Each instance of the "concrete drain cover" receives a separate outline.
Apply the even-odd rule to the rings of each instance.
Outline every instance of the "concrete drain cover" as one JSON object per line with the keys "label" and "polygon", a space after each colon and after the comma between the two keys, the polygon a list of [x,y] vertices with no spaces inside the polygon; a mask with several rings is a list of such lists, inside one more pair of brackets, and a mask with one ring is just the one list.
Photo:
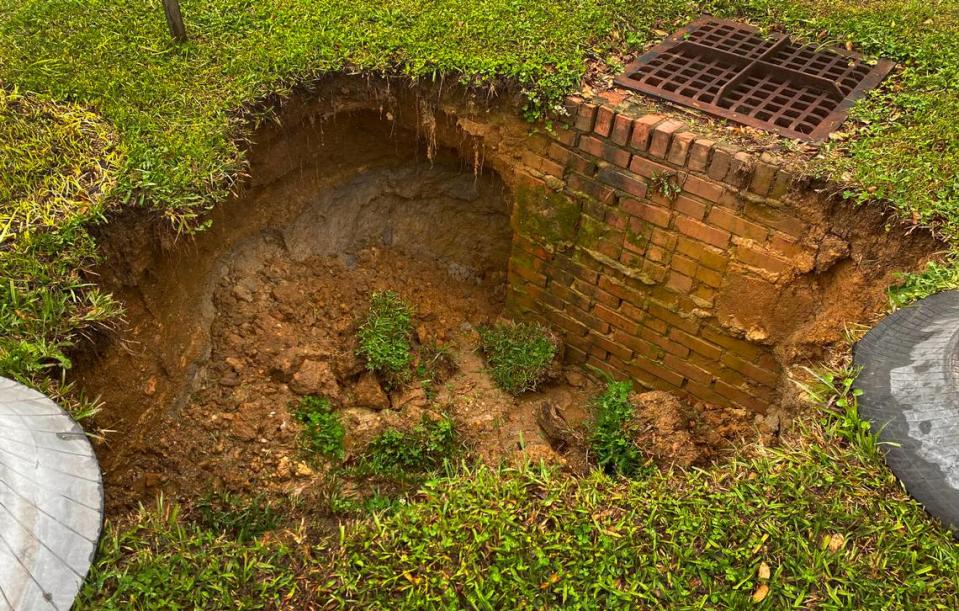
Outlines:
{"label": "concrete drain cover", "polygon": [[937,517],[959,534],[959,291],[950,291],[932,296],[899,310],[885,318],[857,344],[854,351],[855,363],[863,368],[855,384],[863,392],[859,404],[860,414],[871,422],[873,430],[886,445],[882,446],[889,466],[912,496],[922,503],[928,512]]}
{"label": "concrete drain cover", "polygon": [[678,31],[627,67],[625,73],[616,79],[617,84],[750,126],[775,132],[785,136],[810,141],[823,140],[844,121],[853,102],[879,83],[895,65],[884,60],[870,66],[857,54],[836,50],[821,51],[814,47],[799,45],[780,33],[765,38],[754,27],[731,21],[703,18]]}
{"label": "concrete drain cover", "polygon": [[100,470],[91,446],[79,425],[63,410],[42,394],[5,378],[0,378],[0,610],[70,609],[90,567],[102,527],[103,498]]}

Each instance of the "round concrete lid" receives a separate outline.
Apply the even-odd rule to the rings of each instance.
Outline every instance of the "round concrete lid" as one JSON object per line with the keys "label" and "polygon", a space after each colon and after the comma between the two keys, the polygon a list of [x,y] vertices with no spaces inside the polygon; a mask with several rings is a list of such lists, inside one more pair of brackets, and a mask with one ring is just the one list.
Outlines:
{"label": "round concrete lid", "polygon": [[860,415],[871,422],[873,430],[881,440],[887,463],[911,495],[924,505],[925,509],[959,533],[959,353],[959,291],[949,291],[923,299],[888,316],[866,335],[855,347],[855,363],[863,368],[855,384],[862,392],[859,402]]}
{"label": "round concrete lid", "polygon": [[70,609],[90,567],[102,528],[103,512],[103,494],[100,470],[91,446],[81,427],[62,409],[43,394],[0,376],[0,610]]}

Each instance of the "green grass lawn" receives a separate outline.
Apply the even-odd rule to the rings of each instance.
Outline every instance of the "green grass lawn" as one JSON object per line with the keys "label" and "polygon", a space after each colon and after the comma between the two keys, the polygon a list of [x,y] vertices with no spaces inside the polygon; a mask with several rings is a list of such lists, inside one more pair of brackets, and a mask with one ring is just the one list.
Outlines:
{"label": "green grass lawn", "polygon": [[[171,42],[158,2],[123,0],[0,0],[0,373],[40,386],[76,409],[85,403],[48,374],[70,364],[64,352],[94,327],[114,321],[119,308],[81,273],[97,260],[90,225],[118,206],[149,206],[180,232],[202,228],[207,210],[224,199],[244,166],[243,145],[253,119],[269,114],[261,103],[331,71],[387,73],[523,91],[530,118],[551,111],[578,83],[589,57],[603,57],[612,46],[638,48],[704,11],[748,20],[824,44],[852,44],[869,55],[892,57],[902,69],[854,109],[854,137],[827,145],[822,170],[849,188],[851,201],[887,200],[913,222],[936,226],[954,245],[959,237],[959,7],[954,0],[360,0],[181,0],[191,41],[179,47]],[[743,605],[760,588],[759,565],[770,566],[768,605],[956,606],[956,545],[902,494],[876,456],[843,440],[835,425],[811,424],[781,451],[768,451],[718,469],[673,477],[658,474],[630,485],[597,476],[576,483],[532,470],[517,472],[464,472],[427,486],[421,498],[387,518],[350,527],[351,536],[329,562],[320,554],[310,587],[292,579],[290,554],[273,546],[235,544],[196,526],[155,515],[130,531],[111,531],[85,597],[88,605],[162,607],[175,600],[208,608],[235,590],[239,602],[331,595],[349,601],[471,601],[478,607],[564,605],[593,596],[613,604]],[[912,283],[909,294],[933,291],[957,276],[939,269],[934,277]],[[209,560],[213,553],[237,559],[223,566]],[[829,548],[834,533],[846,539],[836,551]]]}
{"label": "green grass lawn", "polygon": [[300,545],[296,532],[237,543],[230,532],[180,518],[170,506],[144,509],[133,528],[109,528],[79,605],[79,609],[162,608],[175,603],[188,608],[329,607],[393,609],[452,608],[499,609],[583,608],[746,608],[759,601],[762,608],[874,609],[893,608],[955,609],[959,603],[959,548],[946,530],[933,523],[883,466],[876,446],[855,417],[823,411],[821,417],[807,416],[792,429],[781,448],[745,447],[738,459],[711,469],[669,473],[655,470],[634,480],[612,479],[599,470],[581,480],[532,465],[521,469],[453,468],[449,475],[427,482],[413,500],[375,517],[346,524],[338,541]]}
{"label": "green grass lawn", "polygon": [[[902,72],[857,107],[858,137],[832,146],[824,170],[839,180],[860,185],[848,193],[853,200],[884,198],[917,222],[937,225],[949,239],[959,236],[959,62],[959,5],[951,0],[511,0],[370,1],[332,2],[325,0],[182,0],[192,41],[179,47],[170,40],[159,4],[127,0],[0,0],[0,85],[27,102],[4,102],[0,133],[0,181],[4,200],[0,215],[0,249],[19,253],[3,262],[4,277],[14,280],[0,292],[0,374],[24,377],[64,358],[61,351],[89,326],[108,318],[114,308],[84,293],[79,280],[63,270],[84,268],[94,251],[83,226],[110,207],[140,205],[158,210],[182,232],[202,227],[205,211],[225,197],[244,164],[242,146],[254,116],[269,112],[259,103],[332,70],[396,73],[424,79],[446,78],[481,86],[518,88],[527,95],[526,113],[535,116],[555,108],[565,94],[575,89],[588,57],[604,55],[611,46],[637,49],[703,11],[746,18],[762,26],[782,26],[795,35],[826,44],[852,43],[871,56],[890,56],[903,64]],[[103,186],[82,172],[97,150],[105,151],[95,175],[105,175]],[[71,184],[51,185],[44,181],[66,169],[71,176],[87,176]],[[66,104],[40,117],[29,108],[52,103]],[[70,123],[69,113],[90,112],[83,127]],[[29,133],[28,152],[19,144],[17,133]],[[66,256],[58,267],[49,261],[51,251]],[[60,112],[70,129],[55,127]]]}

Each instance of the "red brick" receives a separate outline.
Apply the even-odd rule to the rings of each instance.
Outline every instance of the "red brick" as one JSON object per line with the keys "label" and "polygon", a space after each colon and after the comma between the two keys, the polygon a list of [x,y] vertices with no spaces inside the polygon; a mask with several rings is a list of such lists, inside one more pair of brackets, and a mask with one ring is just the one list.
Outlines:
{"label": "red brick", "polygon": [[743,390],[739,389],[727,384],[718,379],[714,384],[715,391],[733,402],[755,413],[764,413],[769,406],[764,402],[759,400]]}
{"label": "red brick", "polygon": [[[749,186],[749,190],[754,193],[761,196],[766,196],[769,192],[772,185],[777,170],[776,166],[759,160],[753,172],[752,179]],[[763,157],[767,156],[764,153]]]}
{"label": "red brick", "polygon": [[565,173],[565,168],[563,164],[557,163],[550,159],[542,158],[540,168],[544,174],[562,179]]}
{"label": "red brick", "polygon": [[663,227],[668,227],[671,216],[669,211],[660,207],[654,206],[648,203],[630,199],[625,199],[620,201],[620,207],[630,214],[642,219],[647,222]]}
{"label": "red brick", "polygon": [[781,198],[788,193],[795,179],[792,173],[780,168],[775,177],[772,185],[768,194],[768,197],[775,199]]}
{"label": "red brick", "polygon": [[752,171],[755,160],[752,155],[743,151],[736,153],[730,163],[730,170],[726,177],[725,182],[738,188],[743,188],[748,184]]}
{"label": "red brick", "polygon": [[581,139],[579,148],[585,152],[594,156],[599,157],[613,164],[622,168],[628,168],[630,161],[630,153],[625,150],[591,136],[586,136]]}
{"label": "red brick", "polygon": [[[717,291],[710,287],[702,284],[695,289],[691,295],[691,298],[701,307],[713,307],[717,293]],[[700,268],[699,273],[706,271],[704,268]]]}
{"label": "red brick", "polygon": [[633,172],[647,178],[652,178],[664,174],[668,174],[672,172],[668,167],[649,160],[638,155],[633,156],[628,169]]}
{"label": "red brick", "polygon": [[730,233],[704,224],[691,218],[682,216],[677,216],[675,222],[676,228],[682,233],[692,238],[720,248],[724,248],[728,245],[730,237]]}
{"label": "red brick", "polygon": [[779,377],[778,373],[766,370],[728,353],[722,356],[721,362],[725,365],[753,380],[761,384],[771,387],[776,387],[779,382]]}
{"label": "red brick", "polygon": [[664,266],[660,265],[648,260],[645,260],[642,265],[642,272],[648,276],[652,282],[657,283],[663,282],[665,280],[669,270]]}
{"label": "red brick", "polygon": [[[576,333],[565,332],[566,330],[562,328],[565,342],[566,352],[568,353],[569,349],[572,348],[582,354],[582,358],[584,362],[591,345],[585,335],[580,335]],[[555,328],[558,325],[550,325]]]}
{"label": "red brick", "polygon": [[[610,188],[600,184],[594,180],[583,177],[576,174],[571,174],[567,179],[567,189],[572,192],[580,193],[597,202],[602,203],[609,203],[613,201],[614,195],[614,191]],[[604,216],[600,214],[600,219]]]}
{"label": "red brick", "polygon": [[775,233],[769,243],[770,247],[786,256],[788,258],[793,258],[806,252],[806,249],[793,238],[785,234]]}
{"label": "red brick", "polygon": [[706,174],[711,178],[718,181],[723,181],[729,172],[735,151],[727,147],[715,147],[715,148]]}
{"label": "red brick", "polygon": [[662,247],[668,251],[675,249],[678,239],[674,232],[665,230],[664,229],[654,228],[650,235],[650,242]]}
{"label": "red brick", "polygon": [[634,121],[630,143],[633,148],[640,151],[648,151],[651,135],[655,126],[664,121],[666,118],[660,115],[651,114],[642,117]]}
{"label": "red brick", "polygon": [[587,283],[596,285],[600,275],[598,271],[590,268],[568,259],[557,259],[556,264],[557,268],[567,271],[574,276],[581,279]]}
{"label": "red brick", "polygon": [[668,253],[661,248],[653,245],[647,245],[646,255],[649,260],[660,263],[665,262],[668,257]]}
{"label": "red brick", "polygon": [[579,145],[579,149],[595,157],[602,157],[604,145],[603,141],[598,138],[591,136],[583,136],[580,140]]}
{"label": "red brick", "polygon": [[663,354],[662,350],[657,347],[653,344],[633,335],[629,335],[621,331],[614,329],[613,334],[614,341],[628,348],[637,354],[652,360],[660,359]]}
{"label": "red brick", "polygon": [[584,99],[582,97],[575,95],[570,95],[565,97],[563,104],[563,108],[567,114],[573,117],[577,115],[580,105],[584,103]]}
{"label": "red brick", "polygon": [[614,115],[614,111],[602,105],[597,111],[593,131],[604,138],[609,136],[611,131]]}
{"label": "red brick", "polygon": [[575,145],[579,135],[577,132],[561,127],[554,127],[551,134],[556,141],[563,145],[571,147]]}
{"label": "red brick", "polygon": [[643,301],[639,301],[631,302],[626,300],[622,300],[619,307],[619,311],[625,316],[631,320],[642,322],[645,318],[646,314],[643,309],[644,303]]}
{"label": "red brick", "polygon": [[693,282],[692,278],[672,270],[669,274],[666,285],[672,289],[684,293],[690,292],[693,286]]}
{"label": "red brick", "polygon": [[534,285],[545,287],[546,285],[546,278],[544,274],[535,271],[527,267],[521,265],[515,266],[511,263],[509,267],[509,275],[519,277]]}
{"label": "red brick", "polygon": [[654,157],[661,159],[665,159],[669,150],[670,143],[674,134],[685,126],[683,123],[671,119],[657,125],[653,130],[649,146],[649,153]]}
{"label": "red brick", "polygon": [[691,334],[696,334],[700,325],[700,320],[693,318],[686,318],[675,313],[655,302],[650,302],[648,310],[649,314],[671,326],[678,328]]}
{"label": "red brick", "polygon": [[736,235],[750,239],[759,242],[764,242],[770,230],[762,226],[744,219],[738,215],[726,208],[714,207],[710,212],[707,222],[710,224],[731,232]]}
{"label": "red brick", "polygon": [[622,211],[610,208],[607,208],[605,212],[605,222],[612,227],[624,231],[627,229],[630,216]]}
{"label": "red brick", "polygon": [[681,386],[684,380],[683,376],[671,370],[667,367],[641,357],[637,357],[628,364],[631,366],[636,367],[660,379],[677,388]]}
{"label": "red brick", "polygon": [[691,277],[695,274],[698,267],[697,263],[690,259],[675,253],[671,260],[671,267],[675,270],[683,274]]}
{"label": "red brick", "polygon": [[758,358],[762,351],[760,347],[742,340],[732,337],[726,332],[718,328],[711,325],[706,325],[703,330],[702,335],[703,338],[728,350],[746,360],[754,360]]}
{"label": "red brick", "polygon": [[570,317],[567,313],[558,311],[553,309],[547,308],[545,312],[546,318],[554,325],[564,330],[574,337],[579,336],[586,336],[589,330],[586,326]]}
{"label": "red brick", "polygon": [[596,304],[593,309],[593,314],[611,325],[628,333],[634,334],[638,332],[638,325],[636,322],[629,320],[620,314],[604,306]]}
{"label": "red brick", "polygon": [[713,379],[710,373],[691,364],[688,361],[678,358],[669,353],[664,359],[664,364],[671,369],[679,373],[688,379],[704,384],[708,384]]}
{"label": "red brick", "polygon": [[645,316],[642,321],[643,327],[649,330],[645,331],[641,330],[641,334],[645,337],[647,333],[654,333],[659,336],[665,338],[664,334],[668,332],[668,325],[666,322],[651,316]]}
{"label": "red brick", "polygon": [[684,237],[680,237],[677,242],[677,251],[688,256],[702,265],[718,271],[725,271],[728,261],[727,257],[722,250],[694,241]]}
{"label": "red brick", "polygon": [[787,215],[780,210],[770,209],[769,207],[751,201],[746,204],[744,211],[744,215],[762,225],[778,230],[795,238],[802,238],[806,230],[806,224],[802,221],[794,217]]}
{"label": "red brick", "polygon": [[570,159],[571,154],[570,150],[559,144],[554,142],[549,146],[547,154],[550,159],[564,166],[566,166]]}
{"label": "red brick", "polygon": [[748,266],[763,269],[775,274],[780,274],[792,269],[792,265],[785,261],[781,260],[774,256],[771,252],[750,247],[745,244],[739,244],[736,249],[736,255],[738,260],[742,263]]}
{"label": "red brick", "polygon": [[618,172],[610,168],[603,168],[597,174],[597,178],[604,183],[614,188],[624,192],[636,198],[640,199],[645,198],[648,188],[645,182],[622,172]]}
{"label": "red brick", "polygon": [[607,307],[613,309],[617,309],[620,307],[622,300],[618,297],[607,292],[597,287],[593,287],[594,289],[593,296],[597,303],[602,304]]}
{"label": "red brick", "polygon": [[576,119],[574,124],[575,128],[581,131],[586,132],[592,131],[593,126],[597,111],[597,106],[589,103],[580,103]]}
{"label": "red brick", "polygon": [[578,348],[567,343],[564,352],[564,361],[569,364],[576,365],[583,365],[587,359],[586,353]]}
{"label": "red brick", "polygon": [[552,259],[552,254],[545,248],[539,244],[534,242],[530,239],[516,233],[513,237],[512,243],[524,251],[543,261],[548,261]]}
{"label": "red brick", "polygon": [[601,333],[608,333],[610,329],[609,324],[596,316],[583,310],[571,305],[565,309],[567,314],[576,320],[582,323],[591,330]]}
{"label": "red brick", "polygon": [[639,304],[643,303],[645,296],[641,293],[630,288],[614,280],[608,276],[604,275],[599,278],[598,286],[605,291],[620,298],[625,302],[635,304]]}
{"label": "red brick", "polygon": [[693,351],[712,361],[718,360],[722,354],[722,349],[715,345],[677,329],[672,329],[670,333],[670,338],[675,341],[689,348]]}
{"label": "red brick", "polygon": [[633,122],[628,116],[620,114],[615,117],[610,137],[611,141],[618,145],[625,146],[629,141],[631,133]]}
{"label": "red brick", "polygon": [[668,161],[673,164],[679,166],[685,166],[695,135],[689,132],[682,132],[674,135],[672,141],[668,155]]}
{"label": "red brick", "polygon": [[681,213],[697,220],[701,220],[705,217],[707,206],[703,203],[685,196],[680,195],[674,202],[674,208]]}
{"label": "red brick", "polygon": [[577,153],[571,152],[566,165],[569,170],[585,176],[592,176],[596,170],[596,162],[592,159]]}
{"label": "red brick", "polygon": [[586,365],[600,370],[604,372],[615,379],[624,379],[629,377],[628,372],[618,369],[613,363],[599,360],[591,356],[587,361]]}
{"label": "red brick", "polygon": [[589,352],[590,357],[595,359],[601,362],[606,362],[608,357],[609,357],[609,353],[603,349],[590,337],[588,337],[589,345],[588,354]]}
{"label": "red brick", "polygon": [[588,310],[592,305],[589,297],[585,295],[580,291],[573,290],[569,287],[564,286],[557,284],[550,284],[544,296],[545,301],[547,295],[554,295],[559,303],[548,303],[557,309],[564,309],[565,304],[571,304],[583,310]]}
{"label": "red brick", "polygon": [[632,350],[622,345],[615,342],[604,336],[591,331],[588,336],[588,340],[606,352],[614,355],[621,359],[628,360],[632,358],[633,354]]}
{"label": "red brick", "polygon": [[688,169],[695,172],[705,173],[709,164],[710,154],[715,143],[712,139],[700,138],[694,141],[690,149],[689,159],[687,163]]}
{"label": "red brick", "polygon": [[696,176],[688,176],[685,180],[682,185],[683,190],[691,194],[702,198],[711,202],[718,202],[723,194],[723,188],[720,184],[702,179]]}
{"label": "red brick", "polygon": [[686,385],[686,388],[690,394],[703,401],[714,404],[723,405],[729,405],[729,401],[724,397],[720,395],[707,385],[701,384],[693,380],[689,380]]}
{"label": "red brick", "polygon": [[624,169],[628,168],[631,160],[631,154],[625,150],[614,145],[609,144],[604,146],[602,155],[603,159],[614,165]]}
{"label": "red brick", "polygon": [[724,276],[716,271],[703,267],[697,269],[694,277],[711,287],[718,288],[722,286]]}

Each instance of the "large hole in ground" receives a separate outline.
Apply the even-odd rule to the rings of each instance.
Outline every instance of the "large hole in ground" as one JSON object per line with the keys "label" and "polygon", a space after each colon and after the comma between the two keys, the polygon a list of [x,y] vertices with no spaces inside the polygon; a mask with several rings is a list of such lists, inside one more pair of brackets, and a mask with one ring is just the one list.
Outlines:
{"label": "large hole in ground", "polygon": [[[125,328],[78,355],[73,377],[87,393],[103,398],[97,425],[111,432],[97,450],[105,473],[108,515],[118,516],[160,492],[189,504],[213,491],[274,496],[313,495],[320,513],[334,495],[365,496],[376,491],[332,467],[305,460],[294,412],[304,395],[329,398],[345,428],[346,463],[386,429],[409,430],[422,420],[449,414],[470,454],[490,464],[540,458],[580,473],[587,469],[586,428],[590,401],[602,388],[583,361],[615,374],[627,370],[642,386],[673,392],[643,395],[633,433],[650,457],[663,464],[703,464],[729,450],[735,441],[775,435],[789,388],[788,369],[813,363],[839,341],[845,321],[867,321],[882,309],[882,288],[895,269],[913,266],[935,246],[928,238],[888,239],[882,214],[830,208],[811,196],[796,206],[810,227],[800,239],[788,241],[786,211],[763,207],[761,216],[737,219],[732,231],[764,231],[785,249],[771,272],[762,256],[747,257],[760,242],[734,239],[725,251],[706,245],[689,250],[689,210],[705,204],[688,196],[672,203],[654,194],[649,205],[676,207],[669,222],[632,224],[623,237],[615,216],[640,205],[625,199],[597,225],[602,209],[578,197],[525,198],[518,169],[538,164],[549,143],[509,112],[457,118],[463,104],[441,113],[407,91],[385,109],[362,85],[337,102],[311,100],[288,107],[282,124],[261,129],[251,153],[250,179],[237,197],[215,209],[210,230],[176,241],[158,229],[161,220],[138,212],[123,212],[99,237],[107,258],[100,276],[128,308]],[[537,391],[514,397],[494,386],[479,348],[478,329],[502,317],[509,298],[515,299],[510,312],[547,322],[567,340],[566,369],[555,367],[550,382]],[[357,329],[377,291],[393,291],[415,308],[413,346],[422,360],[443,347],[443,367],[419,370],[411,381],[392,390],[366,372],[357,352]],[[608,165],[579,156],[567,168],[567,188],[585,175],[614,176]],[[545,412],[562,414],[567,435],[558,445]],[[656,280],[649,276],[668,265],[674,270]],[[855,304],[843,296],[855,289]]]}

